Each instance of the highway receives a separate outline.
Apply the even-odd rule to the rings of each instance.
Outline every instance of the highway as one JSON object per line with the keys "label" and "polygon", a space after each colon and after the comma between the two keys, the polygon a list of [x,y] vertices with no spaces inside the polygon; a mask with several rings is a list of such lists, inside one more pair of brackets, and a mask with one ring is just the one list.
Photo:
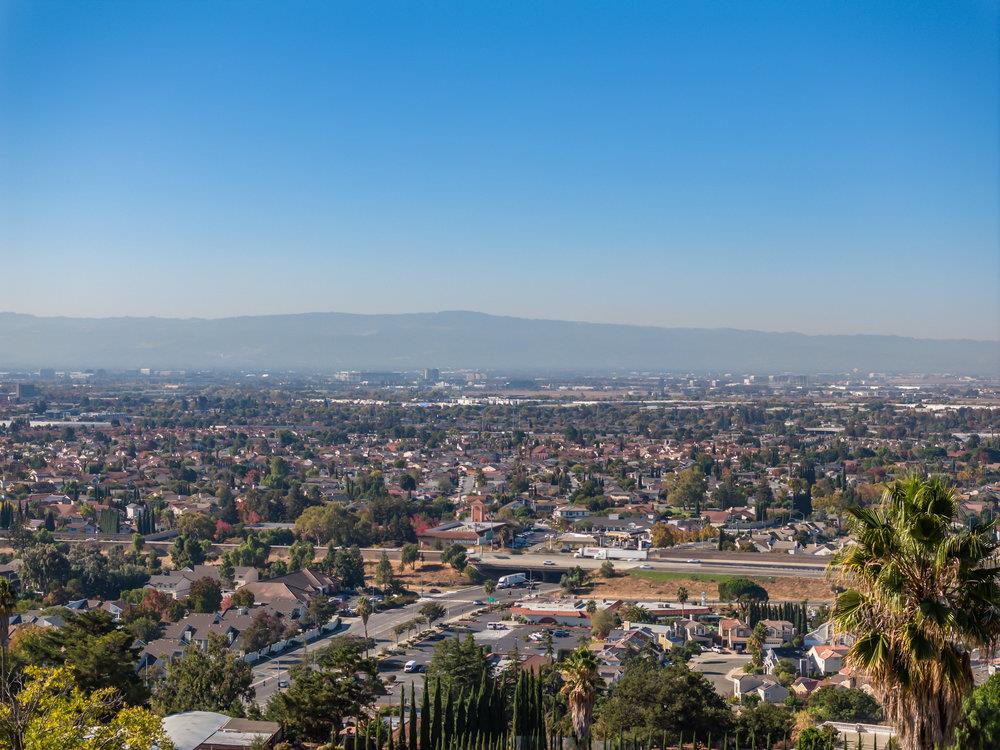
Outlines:
{"label": "highway", "polygon": [[[721,557],[693,550],[689,559],[662,559],[653,558],[641,561],[611,560],[618,571],[626,571],[640,568],[661,571],[757,576],[806,577],[822,577],[826,568],[826,562],[772,559],[762,559],[761,555],[749,554]],[[599,568],[605,561],[588,558],[576,558],[566,554],[554,553],[511,554],[487,552],[471,558],[471,562],[484,571],[536,572],[556,574],[576,566],[587,570]],[[687,560],[701,560],[691,563]]]}
{"label": "highway", "polygon": [[[654,570],[724,574],[817,577],[824,573],[828,561],[774,554],[726,552],[691,549],[660,551],[661,556],[642,561],[612,561],[619,570],[628,570],[641,565],[648,565]],[[553,551],[518,553],[489,551],[474,556],[471,561],[486,569],[512,572],[532,570],[547,573],[561,572],[576,566],[586,569],[598,568],[604,561],[587,558],[574,558],[570,555]],[[126,545],[126,541],[104,538],[98,534],[90,535],[56,534],[57,540],[72,543],[94,542],[101,546]],[[391,560],[399,561],[400,548],[361,548],[362,556],[369,561],[378,560],[384,551]],[[172,540],[145,541],[146,546],[166,550],[173,544]],[[210,546],[213,552],[220,553],[239,545],[230,543],[215,543]],[[440,560],[440,550],[420,550],[426,561]],[[287,553],[289,546],[275,545],[270,549],[276,554]],[[687,559],[701,559],[701,564],[688,564]],[[0,545],[6,540],[0,533]],[[554,564],[545,566],[545,560],[549,560]]]}

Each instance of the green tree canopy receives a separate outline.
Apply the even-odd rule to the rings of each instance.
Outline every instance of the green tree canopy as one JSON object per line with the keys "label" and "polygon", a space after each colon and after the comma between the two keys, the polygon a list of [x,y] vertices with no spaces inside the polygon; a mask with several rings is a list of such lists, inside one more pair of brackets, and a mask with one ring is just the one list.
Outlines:
{"label": "green tree canopy", "polygon": [[377,673],[377,661],[364,656],[366,645],[362,638],[337,637],[326,647],[318,651],[307,662],[291,667],[291,685],[286,691],[277,693],[268,702],[266,713],[267,717],[280,723],[286,738],[297,741],[326,742],[340,729],[347,718],[361,718],[384,691]]}
{"label": "green tree canopy", "polygon": [[62,628],[33,628],[22,633],[17,639],[12,653],[13,661],[20,666],[65,667],[70,671],[76,684],[85,691],[95,691],[111,687],[129,704],[139,705],[146,701],[148,694],[136,669],[138,651],[131,633],[118,627],[107,612],[99,611],[68,614]]}
{"label": "green tree canopy", "polygon": [[333,567],[333,573],[340,581],[342,586],[346,588],[362,588],[365,584],[364,560],[358,547],[352,547],[348,549],[341,549],[336,552]]}
{"label": "green tree canopy", "polygon": [[164,750],[172,750],[173,746],[163,729],[160,718],[145,708],[130,706],[122,707],[115,690],[109,687],[89,692],[82,688],[71,671],[64,668],[46,668],[34,666],[26,668],[24,685],[18,690],[4,690],[0,710],[0,747],[16,750],[146,750],[154,745]]}
{"label": "green tree canopy", "polygon": [[995,673],[984,683],[976,688],[963,704],[962,716],[955,732],[955,741],[951,750],[986,750],[990,748],[1000,748],[1000,673]]}
{"label": "green tree canopy", "polygon": [[745,602],[752,601],[767,601],[769,597],[766,589],[751,579],[742,576],[724,580],[718,584],[720,600]]}
{"label": "green tree canopy", "polygon": [[190,589],[188,602],[193,612],[201,613],[210,613],[218,611],[222,600],[222,594],[219,582],[209,577],[203,577],[193,582]]}
{"label": "green tree canopy", "polygon": [[251,687],[252,671],[250,666],[229,649],[228,645],[222,637],[210,634],[206,649],[201,649],[195,644],[188,645],[180,658],[168,664],[166,676],[154,689],[153,707],[164,715],[195,710],[210,711],[239,716],[244,714],[244,702],[254,699],[255,690]]}
{"label": "green tree canopy", "polygon": [[877,700],[863,690],[853,688],[825,687],[817,691],[810,696],[807,710],[810,716],[817,722],[831,721],[857,723],[880,723],[883,719],[883,713]]}
{"label": "green tree canopy", "polygon": [[621,678],[613,685],[609,694],[596,708],[597,719],[605,736],[617,737],[620,732],[660,738],[665,731],[671,737],[682,731],[690,735],[696,731],[702,737],[711,732],[720,737],[733,723],[732,712],[707,679],[701,674],[690,669],[683,663],[675,663],[665,667],[658,666],[647,659],[637,657],[629,661]]}
{"label": "green tree canopy", "polygon": [[786,736],[790,736],[794,723],[794,715],[790,709],[784,706],[773,705],[765,702],[759,702],[755,704],[743,707],[736,721],[736,727],[740,734],[741,747],[755,750],[768,748],[767,739],[771,739],[772,743],[783,741]]}
{"label": "green tree canopy", "polygon": [[428,670],[428,680],[437,680],[447,688],[453,688],[457,693],[470,692],[479,685],[484,675],[488,674],[489,664],[485,649],[476,644],[471,633],[463,639],[457,637],[440,641],[435,647]]}

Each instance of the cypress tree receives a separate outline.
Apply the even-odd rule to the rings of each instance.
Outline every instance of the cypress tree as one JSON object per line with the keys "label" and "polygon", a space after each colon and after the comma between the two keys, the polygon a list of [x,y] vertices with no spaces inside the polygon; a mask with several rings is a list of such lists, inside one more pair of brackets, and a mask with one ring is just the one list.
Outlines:
{"label": "cypress tree", "polygon": [[484,672],[480,685],[476,702],[476,724],[485,731],[489,724],[489,705],[490,701],[489,697],[490,685]]}
{"label": "cypress tree", "polygon": [[490,716],[490,720],[493,732],[496,737],[501,737],[506,734],[508,728],[505,721],[505,708],[507,704],[504,687],[494,688],[491,693]]}
{"label": "cypress tree", "polygon": [[478,699],[476,691],[472,691],[466,702],[464,724],[466,732],[470,733],[474,728],[478,734],[479,730],[478,717]]}
{"label": "cypress tree", "polygon": [[513,700],[512,719],[512,725],[511,732],[513,739],[513,746],[515,750],[518,750],[518,738],[524,732],[523,701],[525,676],[524,672],[521,672],[516,683]]}
{"label": "cypress tree", "polygon": [[457,697],[454,707],[454,722],[452,731],[452,735],[455,739],[456,744],[461,747],[463,738],[465,731],[465,705],[466,703],[464,689]]}
{"label": "cypress tree", "polygon": [[418,750],[417,735],[417,727],[418,723],[414,683],[411,682],[410,689],[410,708],[409,717],[410,715],[408,742],[408,746],[407,750]]}
{"label": "cypress tree", "polygon": [[422,698],[422,706],[420,718],[420,750],[434,750],[434,746],[431,743],[431,712],[429,698],[429,691],[430,687],[425,677]]}
{"label": "cypress tree", "polygon": [[[400,692],[399,724],[398,737],[400,750],[406,750],[407,746],[406,739],[406,729],[405,724],[406,718],[405,687]],[[390,730],[390,743],[392,739],[392,733]]]}
{"label": "cypress tree", "polygon": [[442,703],[440,679],[435,681],[435,688],[433,700],[433,705],[431,721],[431,746],[436,750],[440,750],[442,735]]}
{"label": "cypress tree", "polygon": [[544,702],[543,687],[540,672],[535,681],[536,686],[535,705],[536,714],[535,719],[537,730],[536,750],[546,750],[545,743],[546,732]]}
{"label": "cypress tree", "polygon": [[454,727],[454,705],[453,692],[450,686],[449,686],[445,702],[445,707],[442,720],[442,726],[441,733],[445,747],[451,747],[452,735]]}

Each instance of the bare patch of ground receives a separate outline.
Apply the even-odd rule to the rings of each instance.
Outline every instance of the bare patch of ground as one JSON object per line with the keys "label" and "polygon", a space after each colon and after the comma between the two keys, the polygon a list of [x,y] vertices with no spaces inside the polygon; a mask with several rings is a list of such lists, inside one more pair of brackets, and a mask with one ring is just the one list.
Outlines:
{"label": "bare patch of ground", "polygon": [[[598,578],[591,579],[594,587],[587,593],[587,597],[676,601],[677,590],[682,587],[687,589],[690,603],[698,602],[703,591],[708,601],[719,601],[718,585],[732,576],[721,575],[672,573],[668,576],[625,575],[610,579]],[[749,577],[764,587],[772,600],[787,601],[831,601],[834,597],[829,582],[821,578],[787,577]]]}
{"label": "bare patch of ground", "polygon": [[[394,573],[405,589],[418,592],[431,588],[452,588],[469,584],[468,580],[450,565],[427,561],[423,563],[417,563],[415,569],[407,567],[401,570],[399,563],[393,563]],[[366,574],[370,581],[374,579],[377,562],[365,562]]]}

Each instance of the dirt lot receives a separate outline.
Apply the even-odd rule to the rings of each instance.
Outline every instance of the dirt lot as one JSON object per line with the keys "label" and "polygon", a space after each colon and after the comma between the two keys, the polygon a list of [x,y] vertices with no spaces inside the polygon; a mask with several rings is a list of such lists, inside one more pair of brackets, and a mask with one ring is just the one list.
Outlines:
{"label": "dirt lot", "polygon": [[[427,562],[423,563],[417,563],[415,571],[408,568],[401,570],[398,563],[394,563],[393,567],[395,573],[407,590],[420,591],[426,588],[434,587],[439,588],[469,585],[468,580],[456,571],[451,566],[435,562]],[[366,574],[370,579],[374,579],[376,562],[365,562]]]}
{"label": "dirt lot", "polygon": [[[704,591],[709,601],[718,601],[718,583],[726,579],[725,575],[697,574],[686,576],[683,572],[659,577],[633,575],[622,576],[611,579],[595,578],[593,589],[586,595],[598,598],[652,599],[676,600],[676,594],[679,587],[687,587],[690,602],[697,602]],[[766,588],[772,600],[801,601],[828,601],[833,599],[833,593],[828,582],[821,578],[781,577],[750,577]]]}

